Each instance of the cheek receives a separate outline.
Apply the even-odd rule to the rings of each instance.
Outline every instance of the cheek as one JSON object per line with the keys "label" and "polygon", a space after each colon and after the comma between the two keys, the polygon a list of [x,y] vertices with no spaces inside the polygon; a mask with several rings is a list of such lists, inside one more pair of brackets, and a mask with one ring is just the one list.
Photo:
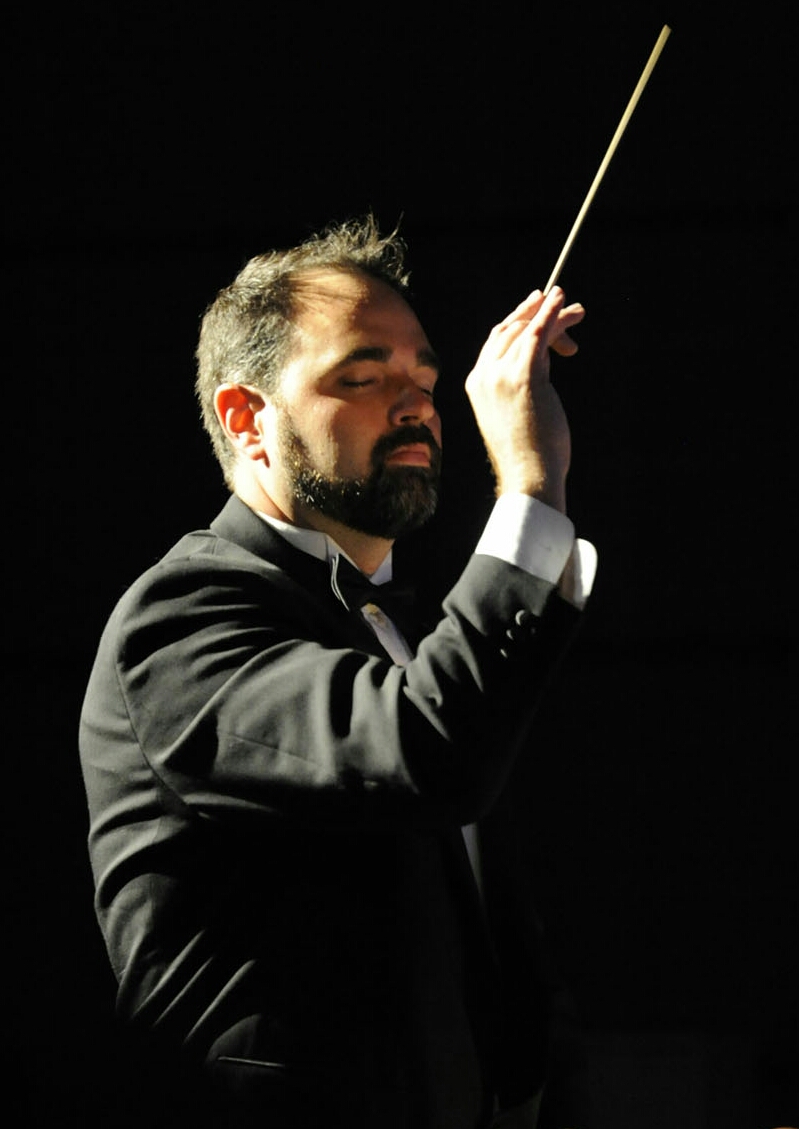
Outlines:
{"label": "cheek", "polygon": [[295,436],[300,443],[304,453],[303,457],[314,470],[328,476],[337,473],[340,447],[340,440],[335,418],[332,413],[327,413],[317,404],[302,403],[299,406],[292,404],[290,409],[285,409],[283,419],[276,426],[288,424],[288,431]]}
{"label": "cheek", "polygon": [[314,461],[319,468],[327,472],[334,470],[340,449],[345,442],[337,413],[331,409],[322,399],[301,405],[303,410],[298,414],[302,424],[298,429],[302,435],[308,449],[312,453]]}
{"label": "cheek", "polygon": [[361,476],[368,470],[371,459],[371,452],[378,435],[374,435],[364,419],[356,420],[348,417],[347,413],[341,413],[330,420],[320,448],[329,462],[330,468],[345,476]]}

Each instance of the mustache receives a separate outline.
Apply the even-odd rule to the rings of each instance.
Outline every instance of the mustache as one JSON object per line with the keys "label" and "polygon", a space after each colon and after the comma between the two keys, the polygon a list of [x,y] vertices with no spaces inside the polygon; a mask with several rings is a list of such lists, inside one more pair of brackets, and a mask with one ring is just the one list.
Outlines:
{"label": "mustache", "polygon": [[372,462],[374,466],[378,466],[396,449],[412,444],[423,443],[429,447],[431,454],[431,468],[436,469],[441,463],[441,449],[431,431],[424,425],[403,424],[388,434],[381,437],[376,443],[372,452]]}

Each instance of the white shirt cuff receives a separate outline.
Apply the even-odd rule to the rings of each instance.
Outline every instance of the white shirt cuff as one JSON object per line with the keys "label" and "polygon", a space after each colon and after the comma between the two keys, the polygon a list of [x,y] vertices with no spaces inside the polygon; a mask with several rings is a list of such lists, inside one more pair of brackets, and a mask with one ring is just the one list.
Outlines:
{"label": "white shirt cuff", "polygon": [[596,569],[597,555],[593,545],[583,540],[575,540],[573,524],[569,518],[539,500],[523,494],[503,494],[497,500],[475,550],[476,554],[492,556],[510,563],[551,584],[560,586],[560,595],[578,607],[582,607],[590,594]]}
{"label": "white shirt cuff", "polygon": [[568,563],[559,581],[559,592],[562,597],[577,608],[582,609],[591,593],[598,563],[598,557],[596,549],[592,543],[583,539],[576,539]]}

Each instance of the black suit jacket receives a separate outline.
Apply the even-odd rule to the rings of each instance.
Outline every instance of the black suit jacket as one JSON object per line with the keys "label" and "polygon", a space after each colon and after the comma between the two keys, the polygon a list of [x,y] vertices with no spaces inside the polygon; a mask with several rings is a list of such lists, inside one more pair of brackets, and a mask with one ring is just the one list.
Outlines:
{"label": "black suit jacket", "polygon": [[[494,558],[474,556],[444,602],[442,617],[406,667],[393,666],[359,616],[348,613],[331,591],[327,566],[290,546],[235,497],[209,529],[189,534],[128,590],[109,619],[90,678],[81,721],[80,751],[91,817],[90,852],[96,883],[96,909],[119,985],[118,1010],[165,1058],[196,1065],[221,1099],[226,1125],[256,1123],[274,1127],[346,1124],[351,1129],[469,1129],[486,1123],[495,1092],[508,1104],[535,1092],[544,1074],[547,1015],[535,920],[515,874],[505,784],[517,757],[542,755],[530,730],[535,706],[578,616],[541,581]],[[485,903],[479,900],[459,829],[481,820],[486,878]]]}

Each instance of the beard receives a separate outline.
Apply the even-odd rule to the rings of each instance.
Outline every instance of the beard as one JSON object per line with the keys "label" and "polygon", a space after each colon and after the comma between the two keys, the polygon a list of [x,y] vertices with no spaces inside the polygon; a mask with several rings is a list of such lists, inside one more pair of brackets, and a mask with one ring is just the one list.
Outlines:
{"label": "beard", "polygon": [[[369,473],[363,478],[349,478],[325,475],[315,467],[308,448],[287,412],[282,410],[279,431],[281,456],[286,467],[295,501],[352,529],[373,536],[392,540],[421,526],[434,514],[437,505],[441,470],[441,449],[429,429],[421,425],[403,425],[379,439],[372,450]],[[431,452],[429,467],[396,465],[388,466],[385,460],[395,449],[413,443],[425,443]]]}

